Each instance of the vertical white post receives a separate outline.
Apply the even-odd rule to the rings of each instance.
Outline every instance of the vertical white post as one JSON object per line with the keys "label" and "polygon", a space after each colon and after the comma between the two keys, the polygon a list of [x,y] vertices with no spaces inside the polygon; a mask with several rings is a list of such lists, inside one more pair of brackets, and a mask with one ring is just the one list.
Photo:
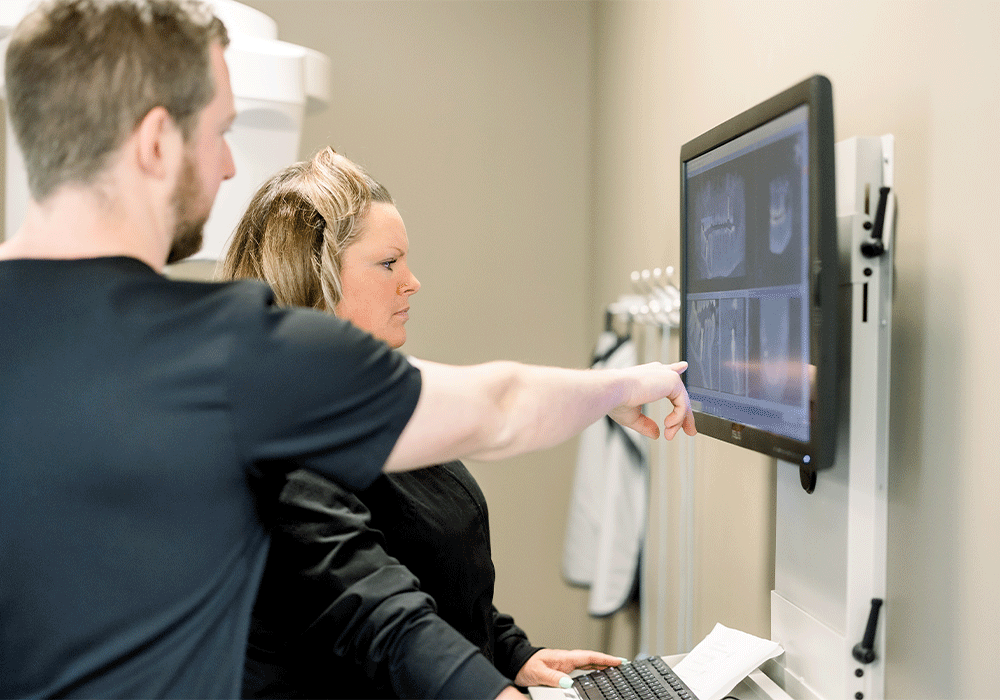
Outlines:
{"label": "vertical white post", "polygon": [[[841,284],[850,299],[850,325],[841,332],[851,339],[846,429],[834,467],[818,473],[815,491],[808,495],[798,484],[798,468],[790,464],[778,463],[775,590],[772,594],[772,638],[786,649],[782,660],[768,669],[776,682],[795,699],[828,700],[855,698],[878,700],[884,697],[884,651],[887,610],[892,604],[886,598],[889,363],[894,215],[894,194],[891,189],[894,153],[892,136],[848,139],[836,145],[838,227],[844,268]],[[874,599],[883,602],[869,659],[862,644]],[[882,220],[881,249],[871,244]]]}

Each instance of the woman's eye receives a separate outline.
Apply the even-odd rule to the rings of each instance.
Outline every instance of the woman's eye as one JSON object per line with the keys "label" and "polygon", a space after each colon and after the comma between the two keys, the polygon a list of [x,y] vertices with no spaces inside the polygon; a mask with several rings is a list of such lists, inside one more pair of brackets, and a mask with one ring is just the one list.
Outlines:
{"label": "woman's eye", "polygon": [[392,271],[392,267],[397,261],[397,259],[392,259],[381,262],[381,265],[384,266],[387,270]]}

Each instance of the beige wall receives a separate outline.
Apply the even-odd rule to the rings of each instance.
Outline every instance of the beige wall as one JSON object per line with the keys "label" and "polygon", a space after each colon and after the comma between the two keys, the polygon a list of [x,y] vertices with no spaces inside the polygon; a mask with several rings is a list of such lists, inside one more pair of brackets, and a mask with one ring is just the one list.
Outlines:
{"label": "beige wall", "polygon": [[[896,180],[899,208],[894,317],[889,528],[887,694],[895,698],[996,698],[1000,690],[1000,666],[994,658],[1000,614],[1000,555],[996,482],[1000,466],[995,447],[1000,340],[993,321],[999,280],[994,215],[1000,158],[1000,89],[1000,4],[993,2],[812,2],[675,1],[671,2],[601,2],[598,11],[597,93],[602,107],[595,122],[596,286],[598,299],[614,298],[630,269],[677,263],[678,149],[689,138],[816,71],[833,80],[837,138],[892,133],[896,136]],[[747,578],[734,571],[729,537],[750,530],[749,547],[761,546],[757,529],[768,516],[764,486],[772,479],[770,465],[698,437],[698,562],[696,586],[696,640],[718,619],[742,620],[751,631],[759,626],[752,611],[739,612],[730,597],[765,603],[762,581],[752,567]],[[746,507],[745,488],[760,508],[758,515]]]}

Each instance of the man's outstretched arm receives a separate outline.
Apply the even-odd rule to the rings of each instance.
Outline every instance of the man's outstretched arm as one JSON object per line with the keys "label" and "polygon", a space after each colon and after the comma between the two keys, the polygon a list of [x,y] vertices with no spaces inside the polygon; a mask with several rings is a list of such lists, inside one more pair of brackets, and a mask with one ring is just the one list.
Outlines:
{"label": "man's outstretched arm", "polygon": [[605,415],[653,439],[660,435],[656,422],[641,413],[642,405],[667,398],[674,406],[664,421],[664,435],[671,440],[679,429],[693,436],[696,431],[689,398],[678,373],[687,368],[686,362],[667,365],[652,363],[624,369],[578,370],[498,362],[463,367],[438,364],[415,359],[410,361],[421,370],[422,386],[417,406],[387,461],[385,471],[399,471],[464,457],[486,460],[495,460],[550,447],[569,439]]}

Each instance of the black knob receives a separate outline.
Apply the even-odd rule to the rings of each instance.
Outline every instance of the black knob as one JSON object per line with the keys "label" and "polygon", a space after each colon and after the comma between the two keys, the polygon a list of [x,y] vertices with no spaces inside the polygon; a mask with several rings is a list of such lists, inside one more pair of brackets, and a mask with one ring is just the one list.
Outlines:
{"label": "black knob", "polygon": [[879,257],[885,253],[885,248],[883,243],[878,240],[873,241],[866,241],[861,244],[861,252],[865,257],[870,258]]}
{"label": "black knob", "polygon": [[883,601],[878,598],[873,598],[871,602],[871,608],[863,640],[854,646],[852,654],[857,661],[866,664],[870,663],[875,660],[876,656],[874,650],[874,641],[879,611]]}
{"label": "black knob", "polygon": [[890,187],[881,187],[879,201],[873,226],[865,226],[866,230],[872,230],[872,240],[862,243],[861,248],[861,252],[865,257],[872,258],[881,256],[885,251],[885,247],[883,241],[883,233],[884,223],[888,199],[888,195],[890,191]]}

